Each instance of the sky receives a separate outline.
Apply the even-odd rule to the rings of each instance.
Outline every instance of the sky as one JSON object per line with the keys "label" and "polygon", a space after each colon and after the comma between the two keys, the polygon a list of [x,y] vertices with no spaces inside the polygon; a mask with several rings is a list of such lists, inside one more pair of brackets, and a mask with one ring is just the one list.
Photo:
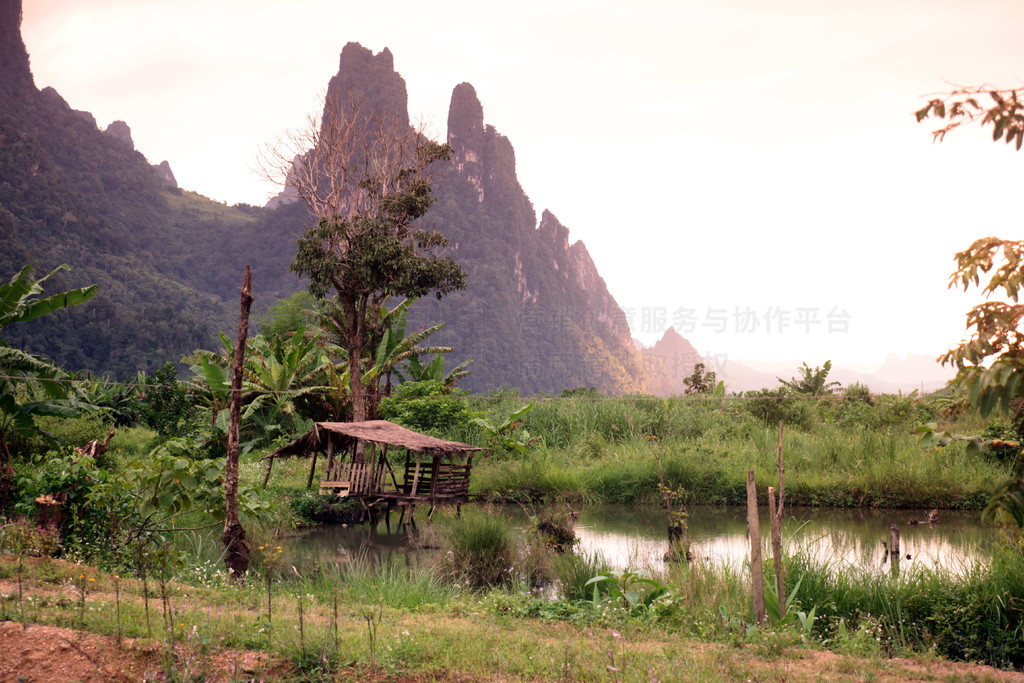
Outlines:
{"label": "sky", "polygon": [[1018,195],[1024,175],[1024,157],[977,130],[960,130],[938,145],[913,115],[929,97],[960,85],[1024,86],[1024,4],[1014,0],[868,0],[837,4],[818,0],[533,1],[512,3],[306,0],[25,0],[23,32],[37,86],[52,86],[75,108],[92,112],[102,127],[117,119],[128,122],[137,148],[154,164],[168,159],[180,185],[222,202],[262,204],[278,190],[253,171],[260,148],[301,123],[314,111],[347,41],[357,41],[376,52],[388,46],[408,86],[411,115],[443,138],[451,89],[464,80],[475,85],[486,119],[515,146],[520,181],[538,211],[548,208],[585,244],[640,341],[651,344],[672,324],[706,357],[879,365],[889,353],[937,355],[964,337],[964,314],[981,296],[946,290],[954,254],[983,236],[1021,237]]}

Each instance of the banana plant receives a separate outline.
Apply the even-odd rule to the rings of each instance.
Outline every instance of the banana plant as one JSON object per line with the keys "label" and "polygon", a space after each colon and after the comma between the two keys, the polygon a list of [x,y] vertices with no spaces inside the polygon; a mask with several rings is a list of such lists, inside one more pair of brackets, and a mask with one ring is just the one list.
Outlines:
{"label": "banana plant", "polygon": [[588,580],[584,586],[592,586],[592,601],[596,604],[606,600],[613,600],[629,611],[649,609],[658,601],[670,595],[668,588],[658,580],[649,577],[639,570],[624,569],[626,570],[606,570]]}
{"label": "banana plant", "polygon": [[[0,338],[0,450],[0,510],[4,507],[13,488],[14,473],[8,442],[11,433],[26,436],[40,435],[52,441],[36,424],[35,417],[42,416],[73,417],[93,408],[77,395],[66,373],[45,359],[12,347]],[[58,310],[86,302],[98,292],[98,285],[76,289],[44,297],[43,283],[59,271],[69,269],[65,264],[39,280],[32,278],[32,266],[26,266],[6,283],[0,285],[0,337],[5,328],[14,323],[30,321]]]}
{"label": "banana plant", "polygon": [[533,437],[524,429],[520,429],[523,424],[522,418],[533,408],[533,403],[528,403],[513,412],[500,423],[493,424],[480,418],[473,418],[471,422],[481,428],[485,433],[489,447],[495,452],[518,453],[523,454],[527,453],[541,440],[537,437]]}
{"label": "banana plant", "polygon": [[[382,333],[377,341],[372,365],[364,376],[364,381],[377,387],[382,395],[389,395],[392,384],[392,376],[397,375],[402,382],[407,380],[399,368],[401,364],[424,355],[434,354],[438,358],[454,349],[446,346],[420,346],[426,339],[444,327],[444,323],[439,323],[411,334],[407,334],[408,309],[415,299],[405,299],[391,309],[381,306]],[[385,384],[380,388],[380,380]]]}
{"label": "banana plant", "polygon": [[[80,398],[69,381],[70,376],[47,360],[11,346],[0,339],[0,441],[6,458],[8,451],[7,439],[11,433],[29,436],[44,434],[38,429],[34,417],[41,416],[73,417],[93,407]],[[98,286],[85,287],[43,297],[45,281],[68,266],[63,265],[39,280],[32,277],[32,266],[26,266],[8,282],[0,285],[0,337],[7,326],[19,322],[26,322],[68,307],[86,302],[96,294]],[[10,469],[6,459],[4,469]]]}
{"label": "banana plant", "polygon": [[[300,399],[333,391],[331,382],[333,367],[327,352],[315,336],[307,336],[301,328],[289,336],[266,337],[260,334],[248,340],[243,368],[243,436],[248,437],[242,448],[248,450],[272,442],[275,438],[309,428],[309,421],[299,415]],[[211,410],[211,424],[225,432],[227,410],[230,399],[230,386],[228,371],[233,353],[231,341],[221,334],[225,352],[221,354],[207,351],[198,352],[192,357],[193,383]]]}
{"label": "banana plant", "polygon": [[468,367],[472,360],[465,360],[450,371],[445,372],[445,356],[438,353],[430,363],[421,362],[419,355],[414,355],[410,357],[405,367],[404,372],[399,374],[403,381],[411,381],[415,382],[432,380],[441,382],[446,388],[451,389],[458,380],[470,374]]}

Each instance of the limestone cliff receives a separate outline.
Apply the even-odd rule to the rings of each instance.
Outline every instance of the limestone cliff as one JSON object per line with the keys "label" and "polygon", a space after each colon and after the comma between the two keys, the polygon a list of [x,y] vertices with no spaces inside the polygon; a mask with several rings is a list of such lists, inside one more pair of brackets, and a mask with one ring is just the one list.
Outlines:
{"label": "limestone cliff", "polygon": [[21,34],[22,10],[22,0],[0,0],[0,94],[9,96],[35,90],[34,80],[30,70],[29,59]]}
{"label": "limestone cliff", "polygon": [[[570,243],[569,232],[550,211],[544,211],[540,220],[517,178],[515,152],[510,141],[484,121],[483,108],[472,85],[463,82],[453,89],[448,118],[447,141],[452,149],[451,162],[437,167],[433,181],[435,203],[423,221],[425,227],[438,230],[449,237],[451,254],[468,273],[468,289],[440,300],[422,300],[412,309],[411,323],[420,326],[443,321],[447,326],[432,341],[455,347],[451,362],[474,359],[473,372],[464,385],[482,391],[508,383],[528,392],[553,392],[588,385],[610,394],[644,390],[644,363],[633,347],[623,313],[609,292],[583,242]],[[407,97],[404,79],[394,69],[394,58],[386,48],[378,54],[351,42],[342,50],[338,73],[329,81],[324,119],[342,107],[370,107],[408,126]],[[274,202],[279,205],[291,197],[287,191]]]}
{"label": "limestone cliff", "polygon": [[448,322],[443,341],[457,348],[457,357],[477,360],[469,385],[482,390],[507,382],[528,391],[553,392],[588,385],[607,393],[645,391],[644,365],[633,347],[624,314],[609,292],[583,242],[570,243],[569,232],[548,209],[543,211],[539,224],[533,205],[518,181],[514,148],[509,140],[484,121],[482,106],[472,85],[463,82],[454,88],[449,111],[447,140],[453,150],[453,161],[439,176],[434,188],[438,199],[426,222],[447,235],[457,247],[454,256],[470,273],[469,291],[430,305],[433,315],[425,314],[422,321],[437,320]]}

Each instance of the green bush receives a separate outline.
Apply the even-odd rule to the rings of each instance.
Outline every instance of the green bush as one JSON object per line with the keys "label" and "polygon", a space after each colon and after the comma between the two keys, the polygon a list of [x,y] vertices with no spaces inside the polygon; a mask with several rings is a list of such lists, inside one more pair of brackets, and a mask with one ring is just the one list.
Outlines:
{"label": "green bush", "polygon": [[62,528],[65,539],[73,541],[95,541],[105,538],[107,528],[114,510],[97,509],[88,502],[93,489],[110,479],[110,473],[99,466],[95,458],[78,453],[69,447],[33,457],[29,467],[19,467],[16,483],[17,498],[14,510],[21,515],[32,518],[36,512],[35,498],[50,494],[63,500],[64,521]]}
{"label": "green bush", "polygon": [[11,453],[19,460],[31,460],[32,456],[52,449],[56,446],[66,446],[70,447],[83,446],[93,439],[103,439],[111,427],[110,417],[102,412],[94,412],[75,417],[63,417],[41,416],[35,418],[36,423],[42,433],[48,435],[53,441],[48,440],[42,435],[27,437],[15,434],[10,443]]}
{"label": "green bush", "polygon": [[499,515],[475,514],[448,521],[444,532],[445,555],[443,562],[447,574],[454,580],[462,581],[475,588],[481,588],[512,585],[517,554],[512,531],[507,521]]}
{"label": "green bush", "polygon": [[183,385],[178,380],[177,373],[174,363],[168,361],[150,378],[145,381],[148,386],[141,388],[141,400],[143,404],[141,409],[142,419],[163,438],[170,438],[193,435],[201,422],[200,410]]}
{"label": "green bush", "polygon": [[745,409],[758,419],[770,427],[783,422],[788,426],[793,426],[804,429],[809,428],[812,417],[812,411],[809,399],[801,399],[793,396],[790,391],[784,388],[777,389],[762,389],[758,391],[748,391],[743,395],[750,400],[744,402]]}
{"label": "green bush", "polygon": [[354,524],[362,522],[365,517],[365,510],[358,500],[331,496],[320,495],[314,492],[307,492],[292,497],[289,502],[290,509],[301,522],[308,525],[329,524]]}
{"label": "green bush", "polygon": [[55,555],[60,546],[60,534],[58,528],[52,525],[39,525],[24,516],[12,519],[0,518],[0,553],[6,553],[26,555],[39,557]]}
{"label": "green bush", "polygon": [[429,432],[441,432],[467,425],[472,416],[464,399],[451,394],[440,380],[426,380],[417,382],[407,382],[394,389],[393,395],[382,399],[379,409],[381,417],[411,429]]}

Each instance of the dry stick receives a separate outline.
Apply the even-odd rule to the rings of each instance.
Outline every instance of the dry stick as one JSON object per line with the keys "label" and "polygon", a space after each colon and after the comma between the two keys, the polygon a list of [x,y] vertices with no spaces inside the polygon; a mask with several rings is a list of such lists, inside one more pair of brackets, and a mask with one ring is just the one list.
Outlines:
{"label": "dry stick", "polygon": [[120,581],[119,577],[115,577],[115,596],[116,614],[117,636],[117,643],[120,644],[122,640],[121,610],[120,599]]}
{"label": "dry stick", "polygon": [[269,480],[271,473],[274,458],[267,458],[267,464],[262,482],[262,488],[266,489],[268,485]]}
{"label": "dry stick", "polygon": [[333,595],[333,613],[332,624],[336,653],[340,662],[340,644],[339,635],[338,612],[339,601],[337,592],[335,591]]}
{"label": "dry stick", "polygon": [[303,602],[301,592],[297,597],[297,603],[298,617],[300,641],[300,652],[303,658],[305,657],[304,620]]}
{"label": "dry stick", "polygon": [[753,605],[755,620],[758,625],[762,625],[766,618],[763,579],[762,554],[755,475],[755,470],[747,470],[747,518],[751,552],[750,558]]}
{"label": "dry stick", "polygon": [[27,630],[27,620],[25,615],[23,591],[23,557],[19,553],[18,558],[18,569],[17,573],[18,593],[19,608],[22,625],[23,630]]}
{"label": "dry stick", "polygon": [[782,561],[782,522],[784,503],[784,481],[783,446],[784,424],[780,422],[777,466],[779,479],[778,500],[777,506],[775,500],[775,491],[772,487],[768,488],[772,548],[778,598],[780,619],[785,619],[787,599],[784,577],[784,571]]}
{"label": "dry stick", "polygon": [[161,604],[165,625],[165,629],[168,639],[168,654],[173,652],[174,637],[173,618],[171,611],[169,598],[167,592],[166,557],[161,568],[160,582]]}
{"label": "dry stick", "polygon": [[145,611],[145,615],[148,637],[152,639],[152,633],[150,615],[150,613],[147,567],[146,563],[142,563],[142,570],[143,592]]}
{"label": "dry stick", "polygon": [[265,570],[266,585],[267,593],[267,618],[268,626],[272,628],[272,581],[271,570],[268,566]]}

